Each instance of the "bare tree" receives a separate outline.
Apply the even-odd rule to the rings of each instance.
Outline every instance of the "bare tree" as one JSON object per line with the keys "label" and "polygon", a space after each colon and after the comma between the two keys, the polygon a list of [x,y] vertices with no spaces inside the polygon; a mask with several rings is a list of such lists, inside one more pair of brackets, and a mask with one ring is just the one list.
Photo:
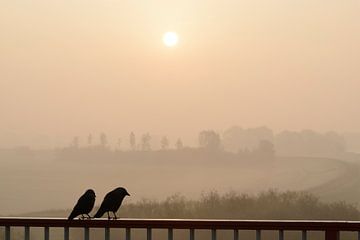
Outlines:
{"label": "bare tree", "polygon": [[105,147],[107,144],[108,143],[106,134],[105,133],[101,133],[100,136],[100,142],[101,146]]}
{"label": "bare tree", "polygon": [[169,145],[169,141],[167,137],[165,136],[163,136],[161,140],[161,149],[164,150],[168,149]]}
{"label": "bare tree", "polygon": [[117,143],[119,151],[121,148],[122,139],[120,138],[118,138]]}
{"label": "bare tree", "polygon": [[132,151],[136,150],[136,138],[134,133],[132,132],[131,131],[129,138],[131,150],[134,150]]}
{"label": "bare tree", "polygon": [[89,134],[87,140],[88,145],[92,145],[92,134]]}
{"label": "bare tree", "polygon": [[151,137],[149,133],[145,133],[147,134],[143,134],[142,137],[141,147],[143,151],[149,151],[151,150],[151,146],[150,143]]}
{"label": "bare tree", "polygon": [[72,141],[72,142],[71,146],[77,148],[79,147],[79,137],[77,136],[75,136]]}
{"label": "bare tree", "polygon": [[175,144],[176,149],[179,150],[183,148],[183,143],[181,139],[182,138],[178,138]]}

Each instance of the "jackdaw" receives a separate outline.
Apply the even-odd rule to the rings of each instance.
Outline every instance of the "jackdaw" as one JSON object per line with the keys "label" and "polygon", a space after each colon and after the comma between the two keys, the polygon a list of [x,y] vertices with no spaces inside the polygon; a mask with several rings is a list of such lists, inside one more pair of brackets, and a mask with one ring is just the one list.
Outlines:
{"label": "jackdaw", "polygon": [[125,197],[126,196],[130,196],[130,195],[125,188],[119,187],[110,192],[106,194],[103,201],[100,206],[99,210],[97,212],[94,216],[94,218],[100,218],[106,212],[108,216],[108,219],[111,219],[109,212],[112,212],[114,215],[114,219],[117,219],[116,213],[120,207],[122,202]]}
{"label": "jackdaw", "polygon": [[93,208],[95,201],[96,196],[94,190],[90,189],[88,189],[79,199],[70,215],[69,214],[68,220],[72,220],[73,219],[79,215],[81,215],[82,218],[85,218],[84,215],[88,215],[86,216],[90,219],[91,218],[89,214],[90,212]]}

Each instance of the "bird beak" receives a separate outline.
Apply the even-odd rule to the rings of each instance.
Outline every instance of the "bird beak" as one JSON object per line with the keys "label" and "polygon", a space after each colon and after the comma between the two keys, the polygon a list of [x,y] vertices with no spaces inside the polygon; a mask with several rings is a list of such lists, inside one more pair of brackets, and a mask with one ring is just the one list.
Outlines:
{"label": "bird beak", "polygon": [[128,193],[125,195],[130,196],[130,194]]}

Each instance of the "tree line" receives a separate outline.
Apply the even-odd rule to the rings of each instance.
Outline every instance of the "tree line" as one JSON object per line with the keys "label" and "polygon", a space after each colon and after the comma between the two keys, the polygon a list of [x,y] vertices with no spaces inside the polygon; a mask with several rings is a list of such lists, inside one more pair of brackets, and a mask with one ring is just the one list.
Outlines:
{"label": "tree line", "polygon": [[[335,132],[320,133],[312,130],[294,131],[283,131],[276,134],[270,129],[266,127],[249,128],[245,129],[238,126],[234,126],[227,129],[221,134],[214,130],[203,130],[198,133],[198,145],[193,147],[209,151],[221,151],[235,153],[245,157],[254,156],[274,156],[276,152],[278,155],[297,156],[313,156],[332,157],[346,152],[346,143],[343,137]],[[130,132],[127,139],[117,138],[116,143],[111,144],[118,150],[137,151],[168,150],[173,149],[180,150],[186,147],[181,138],[177,138],[175,141],[171,142],[167,136],[163,136],[159,139],[154,139],[148,132],[137,136],[134,132]],[[84,147],[95,147],[110,148],[110,144],[106,133],[100,133],[96,140],[93,134],[89,134],[86,138],[86,142],[81,144],[78,136],[74,137],[69,147],[75,148]]]}

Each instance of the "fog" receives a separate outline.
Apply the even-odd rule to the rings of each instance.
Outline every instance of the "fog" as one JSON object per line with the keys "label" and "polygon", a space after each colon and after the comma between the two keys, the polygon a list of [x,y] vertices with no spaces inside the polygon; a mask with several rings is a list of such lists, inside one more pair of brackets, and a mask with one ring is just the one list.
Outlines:
{"label": "fog", "polygon": [[[97,195],[97,205],[106,192],[118,186],[126,186],[132,195],[129,201],[134,203],[144,198],[161,200],[177,192],[189,199],[199,199],[203,193],[215,190],[222,194],[230,191],[253,194],[272,189],[310,192],[323,201],[339,200],[354,204],[360,203],[358,174],[360,170],[360,116],[358,104],[360,100],[360,28],[359,1],[351,0],[344,2],[331,0],[305,1],[292,0],[224,1],[203,0],[199,1],[130,1],[100,0],[49,1],[41,0],[27,1],[1,0],[0,5],[0,191],[0,215],[20,214],[52,209],[69,209],[87,188],[95,188]],[[164,46],[161,36],[168,31],[175,31],[179,37],[179,43],[173,47]],[[131,144],[131,132],[135,138]]]}
{"label": "fog", "polygon": [[[51,147],[67,143],[73,136],[104,132],[124,136],[133,131],[182,137],[189,143],[195,142],[193,137],[199,129],[211,129],[222,130],[234,124],[250,127],[266,125],[278,131],[287,130],[315,129],[321,131],[360,131],[358,104],[360,98],[358,93],[360,72],[358,65],[360,53],[360,29],[359,2],[354,0],[344,2],[332,1],[287,1],[283,0],[265,1],[179,1],[136,1],[88,1],[78,0],[69,2],[37,0],[23,2],[6,0],[0,2],[0,107],[1,111],[0,144],[8,146],[27,145],[37,147]],[[170,29],[179,33],[179,44],[174,48],[166,48],[161,41],[162,34]]]}

